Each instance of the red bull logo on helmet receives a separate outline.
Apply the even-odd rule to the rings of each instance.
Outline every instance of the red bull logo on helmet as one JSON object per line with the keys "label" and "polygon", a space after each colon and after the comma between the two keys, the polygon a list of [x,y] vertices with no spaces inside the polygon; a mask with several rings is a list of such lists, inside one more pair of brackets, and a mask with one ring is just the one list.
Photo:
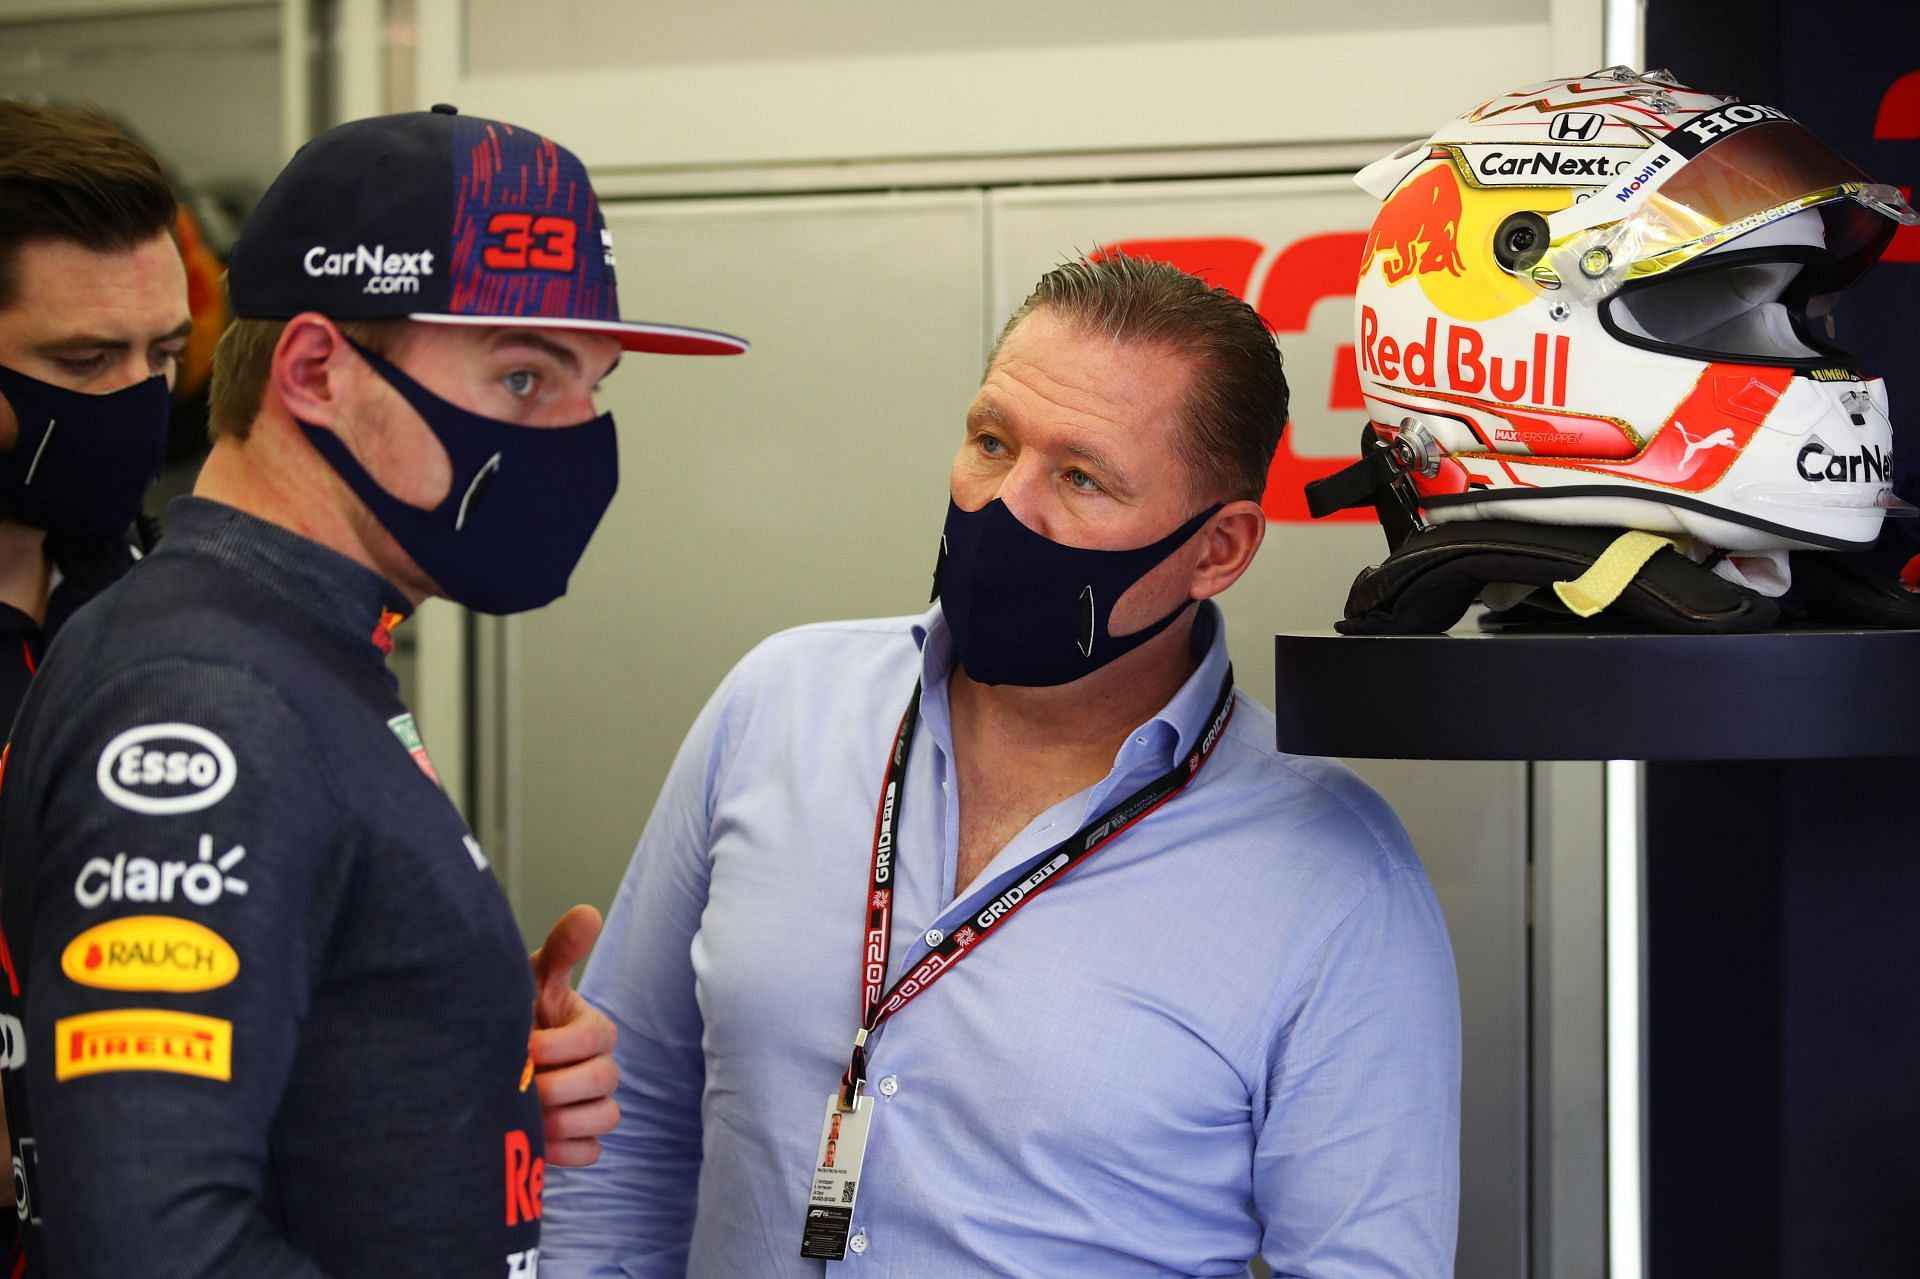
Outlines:
{"label": "red bull logo on helmet", "polygon": [[1437,319],[1428,318],[1420,335],[1397,337],[1382,333],[1379,315],[1370,305],[1361,308],[1359,356],[1363,373],[1371,378],[1405,386],[1443,390],[1470,396],[1485,396],[1505,404],[1529,403],[1540,407],[1566,407],[1570,341],[1565,335],[1534,334],[1531,349],[1524,354],[1491,351],[1480,329],[1462,324],[1440,325]]}
{"label": "red bull logo on helmet", "polygon": [[1462,203],[1460,187],[1450,164],[1435,164],[1397,190],[1386,202],[1375,220],[1364,249],[1360,272],[1363,279],[1379,256],[1386,255],[1383,270],[1390,287],[1413,275],[1442,272],[1459,277],[1463,272],[1458,245]]}

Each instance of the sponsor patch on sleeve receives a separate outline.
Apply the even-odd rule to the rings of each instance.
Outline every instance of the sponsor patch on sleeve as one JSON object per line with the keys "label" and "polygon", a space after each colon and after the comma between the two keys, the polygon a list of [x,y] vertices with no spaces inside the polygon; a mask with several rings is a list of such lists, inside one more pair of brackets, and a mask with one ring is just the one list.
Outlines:
{"label": "sponsor patch on sleeve", "polygon": [[62,1082],[83,1076],[119,1072],[149,1072],[172,1073],[220,1081],[231,1080],[232,1024],[229,1020],[160,1009],[115,1009],[58,1019],[55,1028],[55,1077]]}
{"label": "sponsor patch on sleeve", "polygon": [[424,774],[437,785],[445,787],[427,752],[412,713],[403,713],[387,721],[388,726],[402,746],[409,754]]}
{"label": "sponsor patch on sleeve", "polygon": [[95,773],[100,791],[117,806],[140,814],[161,816],[194,812],[214,807],[234,788],[238,771],[234,753],[220,736],[204,728],[186,723],[156,723],[131,728],[113,738],[102,751]]}
{"label": "sponsor patch on sleeve", "polygon": [[237,976],[240,965],[236,950],[219,934],[199,923],[170,916],[144,915],[113,919],[83,931],[65,947],[60,966],[68,979],[80,985],[109,990],[198,993],[226,986]]}

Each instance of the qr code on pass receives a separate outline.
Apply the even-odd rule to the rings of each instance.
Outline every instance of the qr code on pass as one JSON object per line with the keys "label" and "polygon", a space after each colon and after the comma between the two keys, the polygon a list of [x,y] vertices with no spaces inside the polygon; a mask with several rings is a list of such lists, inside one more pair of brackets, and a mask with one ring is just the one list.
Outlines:
{"label": "qr code on pass", "polygon": [[855,1199],[857,1181],[849,1180],[842,1185],[841,1203],[851,1205]]}

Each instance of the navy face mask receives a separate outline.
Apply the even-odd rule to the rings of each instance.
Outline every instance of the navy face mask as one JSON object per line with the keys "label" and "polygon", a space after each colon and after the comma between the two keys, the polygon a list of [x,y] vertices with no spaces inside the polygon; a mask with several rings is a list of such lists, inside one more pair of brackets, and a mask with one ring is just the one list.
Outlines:
{"label": "navy face mask", "polygon": [[998,498],[970,513],[950,501],[934,589],[951,632],[957,657],[971,679],[981,683],[1052,687],[1081,679],[1154,638],[1176,620],[1187,602],[1144,629],[1116,638],[1108,629],[1111,610],[1124,593],[1190,539],[1222,505],[1209,507],[1164,538],[1142,547],[1118,551],[1068,547],[1026,528]]}
{"label": "navy face mask", "polygon": [[44,529],[56,538],[77,543],[102,543],[122,535],[138,515],[144,495],[162,468],[172,398],[164,377],[157,376],[108,394],[89,394],[54,386],[0,365],[0,389],[18,421],[18,435],[12,451],[0,456],[0,508],[21,522]]}
{"label": "navy face mask", "polygon": [[508,614],[540,607],[564,594],[570,576],[617,489],[617,446],[611,413],[568,428],[534,428],[487,417],[446,402],[380,356],[352,342],[362,358],[420,414],[451,460],[453,479],[446,497],[434,509],[422,510],[394,498],[365,471],[335,432],[301,422],[303,433],[384,528],[451,600],[487,614]]}

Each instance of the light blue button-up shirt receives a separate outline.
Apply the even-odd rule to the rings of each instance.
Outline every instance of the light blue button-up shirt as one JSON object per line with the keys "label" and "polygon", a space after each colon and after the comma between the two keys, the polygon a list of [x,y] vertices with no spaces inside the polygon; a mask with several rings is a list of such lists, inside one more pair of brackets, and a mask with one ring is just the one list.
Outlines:
{"label": "light blue button-up shirt", "polygon": [[[1451,1275],[1457,1217],[1459,1024],[1456,978],[1441,911],[1403,830],[1383,801],[1338,763],[1277,752],[1271,714],[1241,694],[1215,754],[1183,792],[1037,898],[879,1031],[867,1049],[874,1114],[847,1259],[824,1268],[847,1276],[1228,1276],[1262,1254],[1279,1277],[1411,1279]],[[1034,857],[1189,753],[1203,731],[1228,661],[1217,611],[1206,603],[1195,631],[1200,666],[1164,709],[1126,738],[1106,779],[1039,814],[957,899],[958,812],[946,691],[953,653],[942,615],[809,626],[769,638],[731,672],[686,738],[624,880],[581,989],[618,1024],[621,1121],[593,1168],[549,1170],[541,1267],[546,1276],[820,1276],[824,1263],[800,1259],[803,1213],[827,1101],[845,1068],[860,1014],[860,974],[875,806],[892,735],[917,677],[926,688],[898,821],[890,982],[927,952],[927,933],[958,928]]]}

